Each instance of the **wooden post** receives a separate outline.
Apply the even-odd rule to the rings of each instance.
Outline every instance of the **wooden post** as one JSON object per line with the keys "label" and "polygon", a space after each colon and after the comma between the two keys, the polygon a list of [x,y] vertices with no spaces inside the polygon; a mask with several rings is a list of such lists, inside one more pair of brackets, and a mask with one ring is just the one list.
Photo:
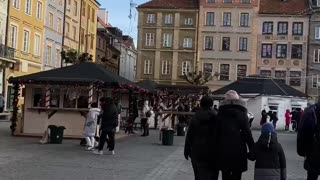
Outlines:
{"label": "wooden post", "polygon": [[[45,122],[44,130],[44,134],[40,141],[41,144],[45,144],[48,143],[48,138],[49,134],[48,130],[49,120],[48,118]],[[46,108],[50,108],[51,94],[51,90],[48,84],[45,88],[45,106]]]}
{"label": "wooden post", "polygon": [[51,94],[51,90],[49,86],[47,85],[45,88],[45,106],[46,108],[50,108]]}

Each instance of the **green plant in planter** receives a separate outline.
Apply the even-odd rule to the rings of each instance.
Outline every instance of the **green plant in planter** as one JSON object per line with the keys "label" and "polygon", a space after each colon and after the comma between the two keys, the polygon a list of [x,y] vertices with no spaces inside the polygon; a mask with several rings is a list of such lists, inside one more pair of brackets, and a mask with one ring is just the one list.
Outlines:
{"label": "green plant in planter", "polygon": [[87,53],[79,53],[75,50],[66,50],[68,51],[63,51],[61,52],[61,56],[65,63],[70,64],[78,64],[84,62],[88,62],[93,61],[93,56],[91,54]]}

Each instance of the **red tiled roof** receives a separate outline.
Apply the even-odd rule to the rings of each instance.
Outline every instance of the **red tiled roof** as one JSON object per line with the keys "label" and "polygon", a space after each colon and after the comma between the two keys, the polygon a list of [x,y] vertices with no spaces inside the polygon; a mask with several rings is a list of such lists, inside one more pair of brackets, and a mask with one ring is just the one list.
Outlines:
{"label": "red tiled roof", "polygon": [[173,9],[197,9],[198,5],[198,0],[152,0],[150,1],[145,3],[138,6],[138,10],[140,8],[156,8]]}
{"label": "red tiled roof", "polygon": [[102,26],[106,28],[111,27],[113,27],[109,24],[105,24],[105,23],[102,19],[98,17],[98,21]]}
{"label": "red tiled roof", "polygon": [[308,4],[308,0],[288,0],[285,2],[284,2],[280,0],[260,0],[260,6],[259,13],[262,14],[279,14],[298,15],[306,15],[308,12],[309,8]]}

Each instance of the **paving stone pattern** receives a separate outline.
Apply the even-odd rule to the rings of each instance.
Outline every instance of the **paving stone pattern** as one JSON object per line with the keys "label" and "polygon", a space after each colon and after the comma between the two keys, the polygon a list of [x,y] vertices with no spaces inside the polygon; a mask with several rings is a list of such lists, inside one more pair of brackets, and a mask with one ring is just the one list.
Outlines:
{"label": "paving stone pattern", "polygon": [[[184,137],[175,137],[175,142],[174,146],[163,146],[158,144],[158,133],[155,131],[151,131],[151,136],[146,138],[138,136],[133,136],[122,139],[116,145],[116,155],[112,156],[108,155],[98,156],[84,150],[79,145],[79,141],[75,140],[65,140],[63,144],[59,145],[42,145],[38,144],[39,138],[9,137],[9,122],[0,122],[0,180],[107,180],[194,180],[190,161],[184,160],[183,153]],[[296,134],[280,133],[279,140],[283,145],[286,152],[288,168],[288,180],[292,180],[305,179],[306,173],[303,169],[303,159],[297,156],[296,151]],[[243,180],[253,180],[253,163],[250,163],[248,172],[243,175]],[[258,137],[258,132],[255,132],[253,136]]]}

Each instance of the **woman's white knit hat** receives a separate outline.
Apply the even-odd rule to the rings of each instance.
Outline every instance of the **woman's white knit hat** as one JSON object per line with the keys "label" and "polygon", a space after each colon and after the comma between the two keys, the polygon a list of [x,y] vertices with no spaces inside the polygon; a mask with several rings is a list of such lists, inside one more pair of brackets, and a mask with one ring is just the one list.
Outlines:
{"label": "woman's white knit hat", "polygon": [[230,91],[226,92],[225,96],[225,100],[236,100],[240,99],[240,98],[237,92],[233,90],[228,90]]}

